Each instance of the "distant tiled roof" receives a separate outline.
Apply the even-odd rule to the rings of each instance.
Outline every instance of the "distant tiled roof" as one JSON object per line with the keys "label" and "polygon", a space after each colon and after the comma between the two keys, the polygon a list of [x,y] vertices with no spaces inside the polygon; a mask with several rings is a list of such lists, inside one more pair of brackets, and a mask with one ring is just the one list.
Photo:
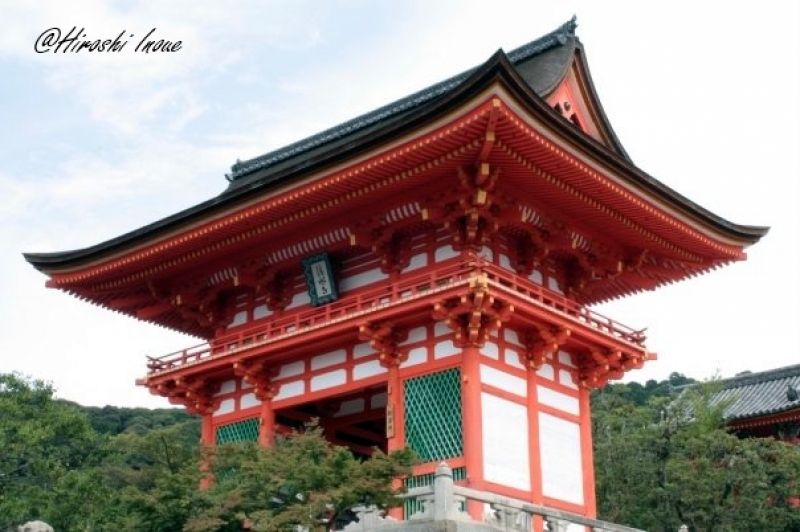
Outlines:
{"label": "distant tiled roof", "polygon": [[[258,157],[244,161],[238,161],[232,167],[228,178],[233,184],[241,178],[256,171],[264,169],[283,161],[343,137],[414,108],[454,89],[469,77],[478,67],[471,69],[398,100],[314,135]],[[508,53],[509,60],[516,65],[551,49],[565,44],[567,40],[575,38],[576,20],[574,16],[572,19],[553,31]]]}
{"label": "distant tiled roof", "polygon": [[[745,374],[722,381],[723,389],[716,393],[712,400],[716,402],[727,402],[731,403],[725,409],[724,416],[727,421],[731,421],[779,413],[793,409],[800,408],[800,364],[762,372]],[[790,388],[796,390],[795,394],[790,393]]]}

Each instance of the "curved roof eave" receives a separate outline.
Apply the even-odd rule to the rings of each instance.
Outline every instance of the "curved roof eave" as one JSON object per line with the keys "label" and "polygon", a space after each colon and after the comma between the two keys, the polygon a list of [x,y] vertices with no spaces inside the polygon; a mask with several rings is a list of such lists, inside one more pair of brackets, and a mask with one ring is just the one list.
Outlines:
{"label": "curved roof eave", "polygon": [[23,253],[25,259],[38,269],[45,272],[76,267],[131,246],[141,244],[223,209],[231,207],[256,195],[289,183],[314,171],[318,171],[364,152],[430,122],[498,81],[528,109],[570,142],[587,151],[616,171],[629,183],[658,197],[691,217],[730,237],[748,244],[757,242],[770,228],[735,224],[708,211],[637,168],[629,161],[594,139],[584,134],[560,116],[522,79],[505,53],[499,49],[490,59],[473,71],[469,77],[452,90],[410,111],[397,115],[373,128],[362,130],[350,137],[328,144],[302,157],[271,168],[269,173],[254,176],[250,182],[190,208],[138,229],[84,249],[51,253]]}

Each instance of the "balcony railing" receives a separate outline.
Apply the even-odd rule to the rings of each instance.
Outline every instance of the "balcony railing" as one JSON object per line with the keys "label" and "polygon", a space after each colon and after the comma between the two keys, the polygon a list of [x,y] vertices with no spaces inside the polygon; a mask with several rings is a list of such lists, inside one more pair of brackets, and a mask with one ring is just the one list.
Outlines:
{"label": "balcony railing", "polygon": [[212,341],[158,357],[148,357],[148,376],[166,372],[214,358],[268,344],[383,309],[425,298],[437,293],[469,285],[470,279],[483,274],[489,285],[569,319],[641,348],[646,340],[642,333],[604,316],[544,287],[477,257],[466,259],[454,259],[425,272],[407,274],[390,284],[385,283],[363,288],[334,302],[318,307],[285,312],[279,316],[238,328],[235,332],[223,335]]}

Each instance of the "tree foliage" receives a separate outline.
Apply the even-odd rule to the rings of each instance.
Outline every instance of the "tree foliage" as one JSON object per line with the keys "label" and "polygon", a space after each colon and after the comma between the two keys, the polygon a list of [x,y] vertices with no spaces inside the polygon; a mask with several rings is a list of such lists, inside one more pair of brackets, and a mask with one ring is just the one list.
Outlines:
{"label": "tree foliage", "polygon": [[[14,375],[0,375],[0,531],[32,519],[42,519],[60,531],[130,530],[155,532],[180,530],[203,531],[241,530],[245,523],[253,530],[282,530],[299,524],[314,530],[327,528],[356,504],[374,504],[383,508],[393,502],[392,480],[409,472],[412,455],[405,451],[388,455],[378,452],[368,460],[358,460],[347,449],[329,444],[317,426],[279,440],[273,448],[265,449],[255,444],[224,445],[214,449],[199,449],[197,420],[175,415],[176,424],[160,426],[161,420],[126,425],[130,429],[94,431],[88,414],[75,405],[53,399],[52,387]],[[112,416],[134,419],[143,415],[140,410],[133,415],[116,408]],[[209,489],[199,490],[201,480],[209,474],[214,480]],[[156,412],[156,419],[165,420],[164,412]]]}
{"label": "tree foliage", "polygon": [[725,405],[711,405],[709,399],[715,388],[713,383],[684,390],[676,399],[654,387],[648,397],[631,396],[629,385],[613,385],[593,397],[593,427],[599,512],[604,519],[633,525],[650,530],[675,531],[683,524],[696,531],[727,530],[800,530],[800,511],[792,507],[792,498],[800,494],[800,449],[772,439],[740,439],[725,429],[722,414]]}

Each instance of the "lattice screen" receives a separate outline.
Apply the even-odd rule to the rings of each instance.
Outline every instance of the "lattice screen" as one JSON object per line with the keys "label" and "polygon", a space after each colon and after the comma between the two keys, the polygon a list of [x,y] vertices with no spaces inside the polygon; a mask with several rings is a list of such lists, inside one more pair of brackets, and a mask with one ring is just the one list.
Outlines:
{"label": "lattice screen", "polygon": [[237,422],[224,425],[217,427],[216,432],[216,444],[247,442],[257,442],[259,430],[259,418],[255,417]]}
{"label": "lattice screen", "polygon": [[463,438],[461,400],[460,373],[458,367],[448,370],[405,380],[405,434],[406,444],[417,453],[421,460],[425,462],[435,461],[463,455]]}

